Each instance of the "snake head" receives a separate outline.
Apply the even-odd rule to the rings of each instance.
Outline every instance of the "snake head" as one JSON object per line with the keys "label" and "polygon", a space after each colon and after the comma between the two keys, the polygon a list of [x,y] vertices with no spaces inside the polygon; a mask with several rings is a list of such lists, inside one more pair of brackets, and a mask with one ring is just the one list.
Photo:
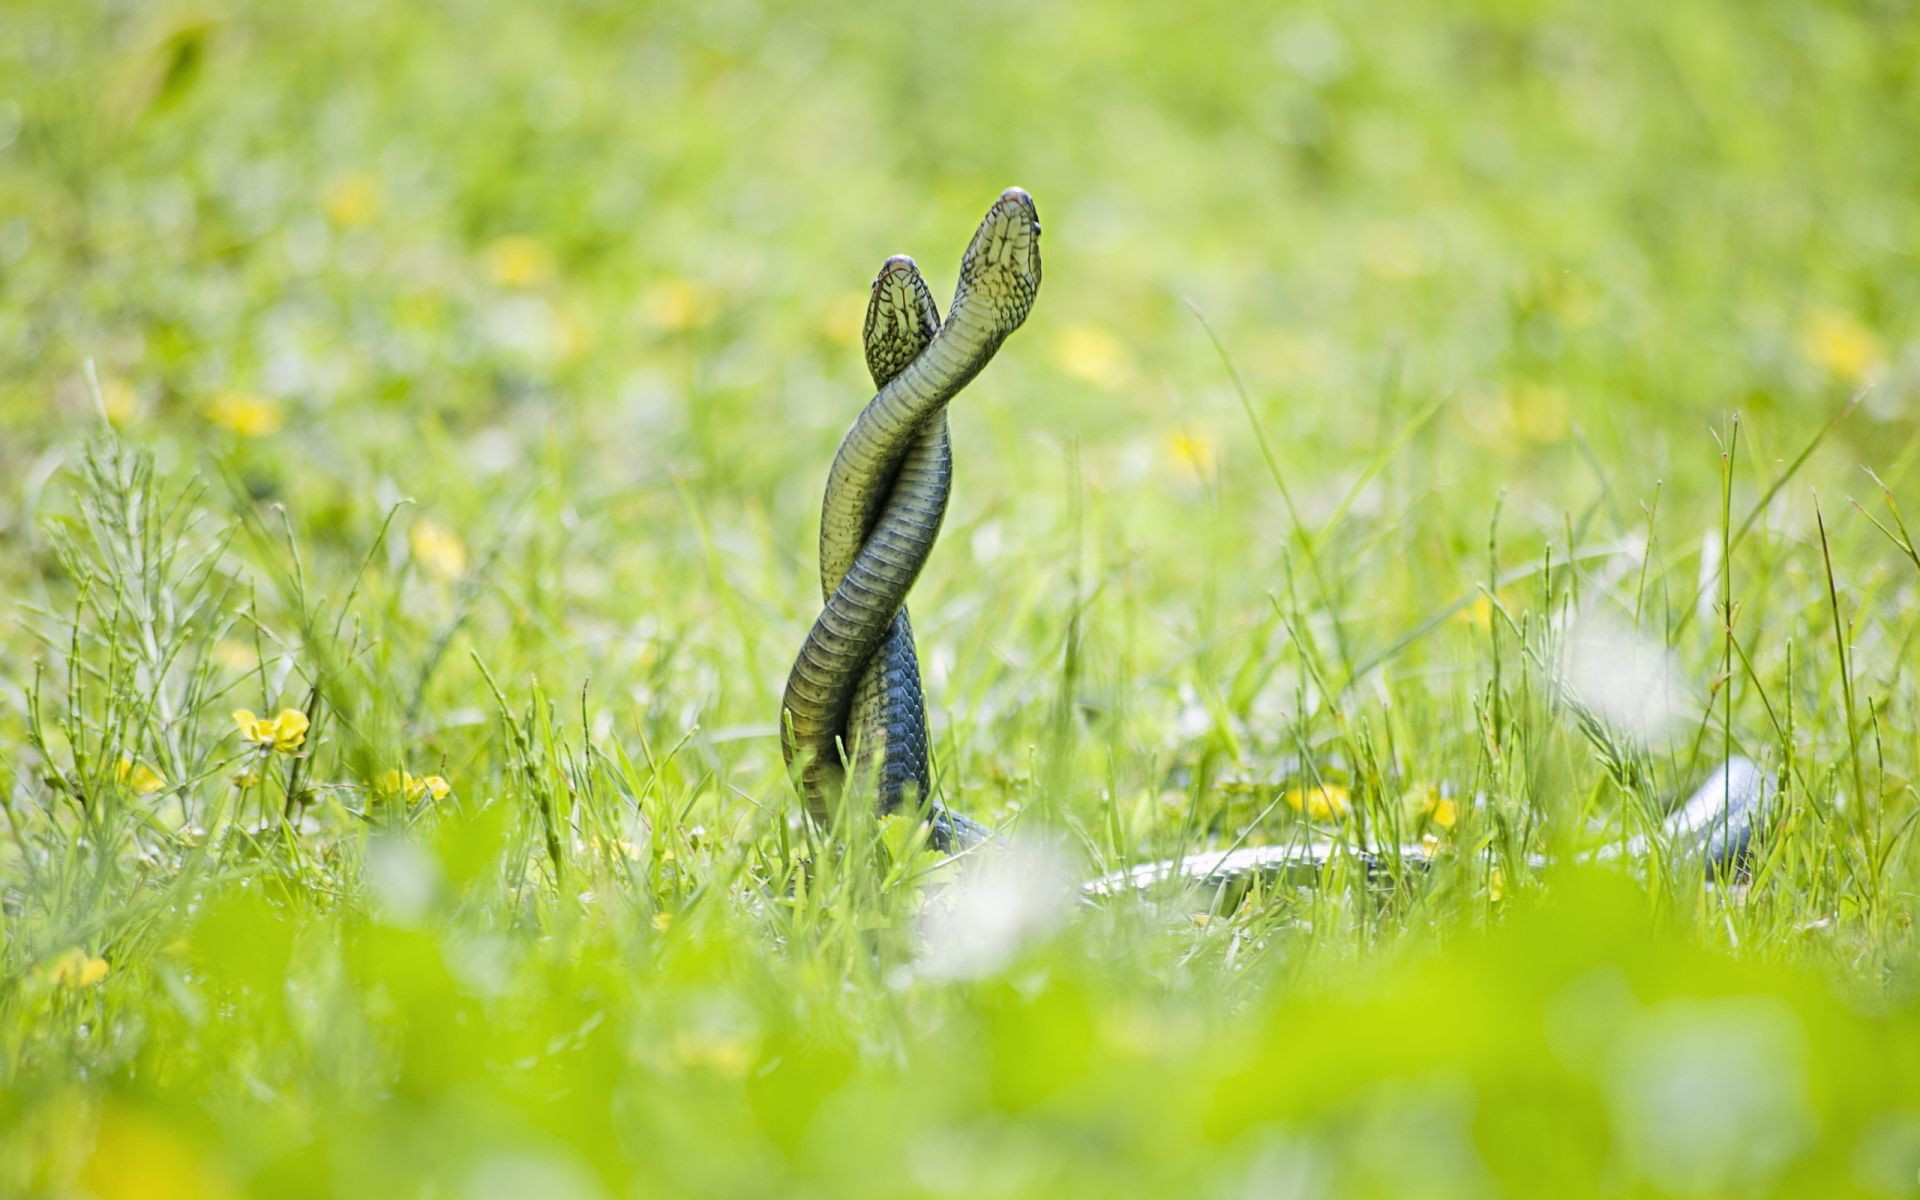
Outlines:
{"label": "snake head", "polygon": [[876,386],[882,386],[912,362],[929,343],[940,325],[940,316],[929,287],[910,257],[898,255],[889,258],[874,281],[864,328],[863,343],[868,365]]}
{"label": "snake head", "polygon": [[986,215],[964,254],[953,308],[985,302],[993,317],[994,331],[1003,336],[1017,328],[1029,314],[1042,277],[1039,243],[1041,229],[1033,199],[1022,189],[1015,187],[1005,190]]}

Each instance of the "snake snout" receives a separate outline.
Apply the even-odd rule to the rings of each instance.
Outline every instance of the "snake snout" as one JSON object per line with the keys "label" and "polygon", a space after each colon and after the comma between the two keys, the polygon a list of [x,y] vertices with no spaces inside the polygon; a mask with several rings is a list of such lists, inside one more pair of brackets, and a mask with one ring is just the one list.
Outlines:
{"label": "snake snout", "polygon": [[1037,278],[1040,269],[1038,244],[1041,228],[1036,207],[1030,195],[1020,187],[1010,187],[1000,195],[988,220],[1004,227],[1001,235],[1014,255],[1014,265],[1025,269]]}
{"label": "snake snout", "polygon": [[913,258],[905,255],[894,255],[886,260],[871,286],[875,306],[881,308],[906,307],[919,290],[924,290],[925,286]]}

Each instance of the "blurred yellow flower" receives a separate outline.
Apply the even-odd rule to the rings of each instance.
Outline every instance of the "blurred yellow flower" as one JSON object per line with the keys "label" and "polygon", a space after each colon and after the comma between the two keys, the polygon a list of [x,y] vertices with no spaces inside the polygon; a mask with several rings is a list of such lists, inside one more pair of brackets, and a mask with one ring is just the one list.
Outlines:
{"label": "blurred yellow flower", "polygon": [[1557,320],[1564,328],[1577,329],[1590,325],[1599,314],[1604,297],[1593,283],[1572,271],[1563,269],[1540,269],[1528,282],[1528,293],[1533,301]]}
{"label": "blurred yellow flower", "polygon": [[450,783],[442,776],[436,774],[423,777],[416,777],[402,770],[391,770],[381,775],[378,781],[381,790],[389,796],[416,803],[429,797],[436,801],[445,798],[451,791]]}
{"label": "blurred yellow flower", "polygon": [[1571,427],[1571,410],[1565,393],[1556,386],[1529,381],[1521,383],[1507,391],[1510,424],[1513,430],[1529,440],[1540,443],[1555,442],[1565,438]]}
{"label": "blurred yellow flower", "polygon": [[674,919],[674,914],[666,909],[655,913],[651,919],[651,925],[654,930],[664,932],[672,926]]}
{"label": "blurred yellow flower", "polygon": [[530,288],[545,282],[553,276],[554,267],[550,254],[541,243],[530,237],[514,235],[497,239],[487,248],[485,256],[488,273],[497,284],[513,288]]}
{"label": "blurred yellow flower", "polygon": [[1288,789],[1283,795],[1283,799],[1290,807],[1312,819],[1321,820],[1329,819],[1346,813],[1351,807],[1349,791],[1345,788],[1331,784],[1323,784],[1316,787],[1304,789],[1298,788]]}
{"label": "blurred yellow flower", "polygon": [[205,404],[204,412],[208,420],[217,426],[241,437],[254,438],[265,436],[278,430],[284,422],[283,412],[275,402],[252,394],[236,391],[225,391],[215,395]]}
{"label": "blurred yellow flower", "polygon": [[1443,795],[1437,786],[1430,784],[1416,784],[1405,793],[1401,802],[1402,811],[1412,815],[1424,818],[1440,829],[1451,830],[1458,821],[1458,806],[1450,797]]}
{"label": "blurred yellow flower", "polygon": [[1493,628],[1494,610],[1491,598],[1482,592],[1454,614],[1455,619],[1478,630],[1485,631]]}
{"label": "blurred yellow flower", "polygon": [[335,177],[327,186],[323,202],[326,215],[334,225],[344,228],[363,226],[376,219],[382,207],[382,196],[379,182],[369,174],[359,171],[352,171]]}
{"label": "blurred yellow flower", "polygon": [[110,967],[105,959],[93,956],[77,946],[64,951],[53,959],[45,968],[45,977],[55,984],[77,990],[95,986],[109,974]]}
{"label": "blurred yellow flower", "polygon": [[1210,439],[1183,429],[1169,437],[1167,444],[1168,451],[1175,464],[1196,481],[1203,481],[1212,474],[1216,460],[1214,446]]}
{"label": "blurred yellow flower", "polygon": [[1506,891],[1505,886],[1504,874],[1499,867],[1492,867],[1489,874],[1488,885],[1489,898],[1491,902],[1498,903],[1503,900]]}
{"label": "blurred yellow flower", "polygon": [[1094,386],[1116,388],[1126,384],[1135,375],[1135,362],[1131,351],[1125,343],[1102,327],[1088,324],[1074,324],[1061,329],[1051,343],[1051,355],[1056,365],[1069,376]]}
{"label": "blurred yellow flower", "polygon": [[99,1200],[232,1200],[240,1194],[218,1162],[159,1121],[123,1104],[109,1103],[93,1137],[92,1153],[78,1174],[81,1193]]}
{"label": "blurred yellow flower", "polygon": [[674,1057],[683,1069],[702,1070],[725,1078],[736,1079],[743,1078],[754,1064],[755,1048],[746,1039],[693,1031],[684,1031],[675,1036],[672,1044]]}
{"label": "blurred yellow flower", "polygon": [[1812,314],[1801,327],[1798,340],[1802,353],[1808,360],[1839,378],[1853,382],[1862,382],[1883,360],[1883,347],[1874,332],[1851,314],[1836,310],[1821,310]]}
{"label": "blurred yellow flower", "polygon": [[592,347],[594,340],[593,328],[580,310],[572,307],[562,307],[556,316],[554,332],[555,352],[561,361],[569,363],[577,361]]}
{"label": "blurred yellow flower", "polygon": [[292,709],[284,709],[271,718],[260,717],[246,709],[237,709],[232,714],[244,740],[265,752],[290,753],[304,743],[309,726],[309,718],[302,712]]}
{"label": "blurred yellow flower", "polygon": [[160,773],[146,764],[124,758],[115,766],[115,779],[128,787],[134,794],[142,796],[151,795],[165,789],[166,781]]}
{"label": "blurred yellow flower", "polygon": [[99,379],[100,401],[104,416],[114,427],[125,427],[138,413],[138,398],[135,389],[124,379],[118,376],[108,375]]}
{"label": "blurred yellow flower", "polygon": [[216,643],[211,654],[213,661],[225,669],[236,671],[251,671],[259,665],[259,660],[254,646],[236,639],[228,638]]}
{"label": "blurred yellow flower", "polygon": [[647,288],[640,298],[640,311],[647,323],[656,329],[668,332],[679,332],[705,324],[712,317],[713,303],[696,285],[684,279],[669,277],[657,281]]}
{"label": "blurred yellow flower", "polygon": [[466,573],[469,561],[466,548],[458,536],[449,529],[428,518],[422,517],[414,521],[409,529],[409,544],[413,558],[430,574],[444,582],[456,580]]}
{"label": "blurred yellow flower", "polygon": [[819,325],[820,334],[830,342],[839,345],[851,345],[861,336],[865,310],[865,299],[849,291],[832,303],[821,315]]}

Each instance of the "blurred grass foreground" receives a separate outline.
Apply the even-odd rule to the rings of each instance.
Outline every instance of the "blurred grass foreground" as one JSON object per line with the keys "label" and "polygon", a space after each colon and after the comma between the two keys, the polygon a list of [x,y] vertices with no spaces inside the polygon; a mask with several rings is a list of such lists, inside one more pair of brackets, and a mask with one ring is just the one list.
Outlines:
{"label": "blurred grass foreground", "polygon": [[[1920,960],[1914,931],[1920,730],[1920,423],[1920,17],[1911,0],[1567,3],[843,5],[6,1],[0,22],[0,1195],[57,1197],[400,1196],[1913,1196],[1920,1187]],[[972,222],[1006,184],[1029,188],[1045,221],[1046,285],[1033,318],[954,407],[955,501],[913,600],[944,796],[1008,832],[996,850],[946,862],[897,821],[802,822],[774,738],[779,684],[816,607],[814,523],[827,461],[868,390],[857,341],[867,282],[888,253],[910,250],[943,291]],[[1183,851],[1310,842],[1425,845],[1434,865],[1373,877],[1343,855],[1315,883],[1082,899],[1075,881]],[[1752,859],[1728,876],[1661,842],[1630,866],[1538,868],[1657,829],[1663,808],[1737,753],[1773,781]]]}

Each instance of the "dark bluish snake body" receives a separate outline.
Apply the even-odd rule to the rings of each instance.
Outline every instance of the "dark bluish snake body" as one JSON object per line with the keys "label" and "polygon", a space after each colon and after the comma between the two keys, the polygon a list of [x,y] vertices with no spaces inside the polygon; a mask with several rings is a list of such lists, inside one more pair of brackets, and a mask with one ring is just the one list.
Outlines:
{"label": "dark bluish snake body", "polygon": [[[781,729],[783,754],[815,818],[827,822],[850,781],[871,791],[880,812],[924,805],[934,847],[952,849],[986,840],[989,830],[934,799],[925,706],[906,597],[931,551],[945,514],[953,473],[946,407],[1030,312],[1041,278],[1038,217],[1028,194],[1013,187],[995,201],[965,252],[954,299],[944,325],[925,281],[909,257],[889,258],[873,285],[862,341],[877,393],[854,422],[836,455],[824,496],[820,537],[820,580],[825,603],[792,668],[783,699]],[[1342,843],[1316,842],[1209,852],[1128,868],[1087,883],[1088,894],[1102,895],[1170,881],[1215,886],[1253,877],[1308,884],[1337,859],[1355,860],[1371,875],[1395,865],[1423,868],[1431,858],[1421,846],[1364,850]],[[1699,854],[1711,868],[1730,869],[1745,853],[1754,822],[1771,791],[1771,780],[1753,763],[1735,756],[1662,823],[1658,839],[1674,852]],[[1654,841],[1645,835],[1591,855],[1599,859],[1643,857]]]}

